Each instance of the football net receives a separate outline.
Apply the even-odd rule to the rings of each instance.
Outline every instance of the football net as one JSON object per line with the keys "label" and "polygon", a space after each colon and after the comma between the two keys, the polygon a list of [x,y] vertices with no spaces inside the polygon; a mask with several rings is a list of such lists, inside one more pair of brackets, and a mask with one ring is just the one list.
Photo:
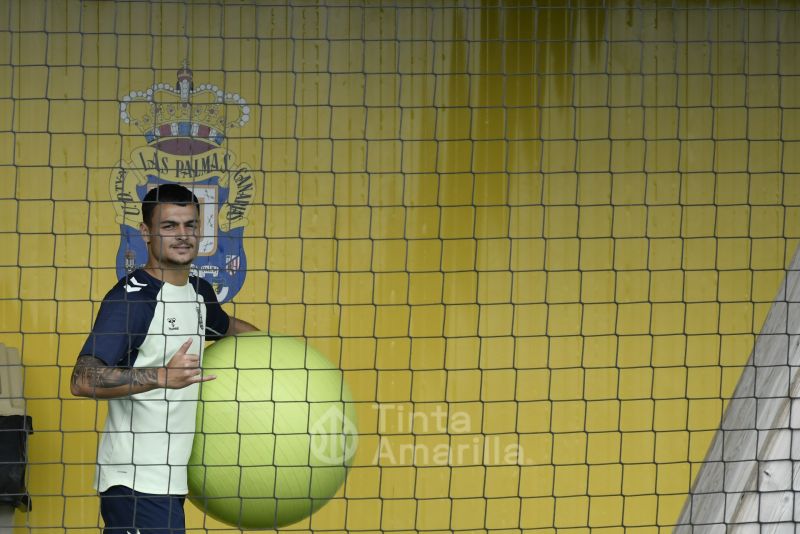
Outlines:
{"label": "football net", "polygon": [[[440,2],[426,3],[99,2],[65,1],[0,1],[0,344],[18,349],[24,366],[24,411],[13,386],[0,381],[0,394],[9,400],[2,415],[29,414],[36,432],[28,437],[27,489],[34,507],[12,516],[19,531],[95,531],[101,523],[91,482],[106,403],[71,397],[69,375],[104,295],[122,273],[144,263],[137,202],[154,183],[183,182],[201,196],[204,233],[195,273],[212,283],[228,312],[267,330],[304,339],[340,369],[353,394],[360,444],[345,483],[331,503],[289,529],[323,531],[447,531],[550,532],[695,530],[706,533],[733,524],[771,532],[794,528],[796,318],[792,256],[800,233],[800,65],[798,12],[787,2]],[[187,504],[187,526],[191,532],[229,528]],[[190,90],[182,95],[177,72],[191,70]],[[18,368],[10,350],[2,369]]]}

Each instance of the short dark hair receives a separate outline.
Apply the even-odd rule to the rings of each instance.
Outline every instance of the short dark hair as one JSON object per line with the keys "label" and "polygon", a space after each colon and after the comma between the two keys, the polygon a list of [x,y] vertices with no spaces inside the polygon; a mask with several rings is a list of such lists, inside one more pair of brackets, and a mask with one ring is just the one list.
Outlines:
{"label": "short dark hair", "polygon": [[142,214],[144,224],[151,228],[153,213],[157,205],[162,204],[173,204],[181,206],[192,204],[196,207],[199,214],[200,208],[198,199],[192,191],[182,185],[169,183],[160,185],[151,189],[145,196],[142,201]]}

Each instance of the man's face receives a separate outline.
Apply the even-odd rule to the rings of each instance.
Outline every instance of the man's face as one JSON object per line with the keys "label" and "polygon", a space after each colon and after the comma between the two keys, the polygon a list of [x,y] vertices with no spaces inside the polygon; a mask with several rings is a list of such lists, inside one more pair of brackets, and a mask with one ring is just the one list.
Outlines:
{"label": "man's face", "polygon": [[162,267],[176,267],[190,265],[197,255],[198,237],[199,224],[198,219],[199,214],[195,205],[189,204],[183,206],[165,203],[156,205],[149,226],[141,225],[141,233],[148,242],[148,251],[151,257]]}

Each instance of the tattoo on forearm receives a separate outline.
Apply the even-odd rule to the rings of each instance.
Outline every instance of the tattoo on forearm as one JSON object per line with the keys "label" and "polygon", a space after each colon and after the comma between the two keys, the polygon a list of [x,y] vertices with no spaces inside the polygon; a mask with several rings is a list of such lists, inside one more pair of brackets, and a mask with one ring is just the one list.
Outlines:
{"label": "tattoo on forearm", "polygon": [[131,368],[109,367],[96,357],[84,355],[78,358],[73,372],[72,379],[73,384],[94,389],[99,388],[111,388],[123,386],[158,385],[158,370],[154,368]]}

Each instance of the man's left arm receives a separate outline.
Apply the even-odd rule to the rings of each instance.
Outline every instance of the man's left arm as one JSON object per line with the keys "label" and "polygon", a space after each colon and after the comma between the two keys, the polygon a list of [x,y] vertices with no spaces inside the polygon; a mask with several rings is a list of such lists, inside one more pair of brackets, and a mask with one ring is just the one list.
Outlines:
{"label": "man's left arm", "polygon": [[215,341],[223,337],[249,332],[258,331],[259,329],[251,323],[234,317],[223,310],[211,285],[203,279],[198,279],[197,290],[202,296],[205,303],[207,315],[206,319],[205,330],[206,339],[210,341]]}
{"label": "man's left arm", "polygon": [[227,330],[225,334],[227,336],[250,332],[256,331],[260,330],[249,322],[230,316],[229,319],[229,325]]}

